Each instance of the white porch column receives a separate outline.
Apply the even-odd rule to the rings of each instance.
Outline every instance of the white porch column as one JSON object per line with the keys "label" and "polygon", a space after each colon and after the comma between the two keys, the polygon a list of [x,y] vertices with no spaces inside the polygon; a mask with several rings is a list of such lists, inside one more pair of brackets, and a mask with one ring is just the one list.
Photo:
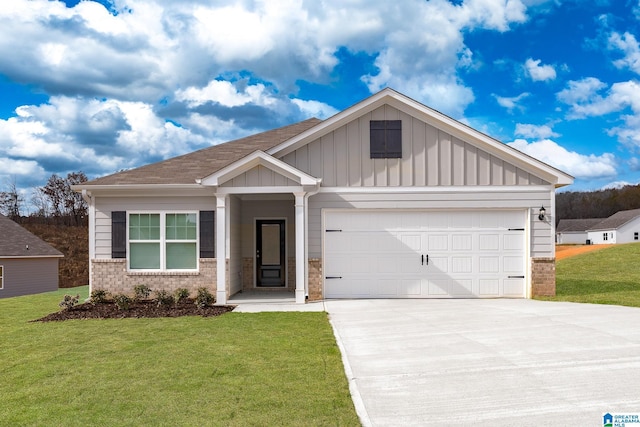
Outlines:
{"label": "white porch column", "polygon": [[216,223],[216,262],[217,268],[216,301],[216,305],[224,305],[227,303],[226,282],[226,260],[227,256],[226,251],[226,195],[216,195],[217,200],[216,215],[215,221]]}
{"label": "white porch column", "polygon": [[306,302],[305,287],[305,230],[306,226],[305,215],[305,192],[294,193],[295,199],[295,229],[296,277],[296,284],[295,293],[296,303],[300,303],[304,304]]}

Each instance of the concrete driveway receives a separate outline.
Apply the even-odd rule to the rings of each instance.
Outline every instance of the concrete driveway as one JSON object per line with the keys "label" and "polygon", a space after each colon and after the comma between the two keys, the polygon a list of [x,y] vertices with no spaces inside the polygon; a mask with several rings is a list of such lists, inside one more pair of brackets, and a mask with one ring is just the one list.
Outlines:
{"label": "concrete driveway", "polygon": [[497,299],[493,300],[332,300],[324,302],[342,351],[353,398],[364,425],[382,426],[459,425],[526,426],[603,426],[603,413],[640,414],[640,309],[627,307],[518,300]]}

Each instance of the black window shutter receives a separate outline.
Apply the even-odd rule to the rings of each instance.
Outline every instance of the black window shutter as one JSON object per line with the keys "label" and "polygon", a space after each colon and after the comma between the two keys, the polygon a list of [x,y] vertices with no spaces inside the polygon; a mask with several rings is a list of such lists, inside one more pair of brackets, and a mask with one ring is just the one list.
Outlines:
{"label": "black window shutter", "polygon": [[215,258],[215,247],[214,224],[214,211],[200,211],[200,258]]}
{"label": "black window shutter", "polygon": [[377,120],[370,120],[370,158],[385,158],[386,151],[385,142],[385,121]]}
{"label": "black window shutter", "polygon": [[387,158],[402,158],[402,133],[401,120],[391,120],[386,122],[386,150]]}
{"label": "black window shutter", "polygon": [[112,238],[112,259],[126,258],[126,249],[127,245],[126,238],[126,211],[115,211],[111,212],[112,226],[111,234]]}

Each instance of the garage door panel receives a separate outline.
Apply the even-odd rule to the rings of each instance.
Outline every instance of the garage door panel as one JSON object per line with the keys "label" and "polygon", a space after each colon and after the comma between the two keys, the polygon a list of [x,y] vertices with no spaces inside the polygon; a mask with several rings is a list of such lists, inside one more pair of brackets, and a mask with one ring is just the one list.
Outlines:
{"label": "garage door panel", "polygon": [[448,297],[450,293],[449,284],[449,279],[433,279],[428,281],[428,288],[427,295],[435,297]]}
{"label": "garage door panel", "polygon": [[499,234],[495,233],[487,234],[482,233],[478,235],[479,245],[479,250],[484,251],[498,251],[500,248],[500,238]]}
{"label": "garage door panel", "polygon": [[432,211],[330,211],[325,214],[325,229],[331,228],[338,231],[325,233],[324,271],[326,277],[343,277],[338,280],[325,279],[325,297],[330,298],[427,298],[522,297],[526,295],[525,211],[462,211],[454,212]]}
{"label": "garage door panel", "polygon": [[485,297],[495,297],[499,296],[500,283],[500,279],[496,277],[492,278],[483,278],[479,279],[479,295]]}
{"label": "garage door panel", "polygon": [[473,261],[472,257],[468,256],[464,257],[458,256],[451,257],[451,274],[462,273],[473,273]]}
{"label": "garage door panel", "polygon": [[470,234],[455,234],[451,236],[451,250],[458,252],[467,252],[472,250],[473,244],[473,236]]}
{"label": "garage door panel", "polygon": [[429,251],[447,251],[449,247],[449,234],[428,234],[427,238],[427,242],[426,249]]}
{"label": "garage door panel", "polygon": [[509,297],[524,297],[523,292],[525,284],[525,278],[516,278],[508,279],[510,278],[503,280],[503,295]]}
{"label": "garage door panel", "polygon": [[469,278],[468,279],[464,279],[450,280],[449,285],[449,289],[451,297],[465,298],[474,297],[473,286],[473,280]]}
{"label": "garage door panel", "polygon": [[498,273],[500,269],[500,255],[494,255],[492,256],[479,256],[479,273]]}

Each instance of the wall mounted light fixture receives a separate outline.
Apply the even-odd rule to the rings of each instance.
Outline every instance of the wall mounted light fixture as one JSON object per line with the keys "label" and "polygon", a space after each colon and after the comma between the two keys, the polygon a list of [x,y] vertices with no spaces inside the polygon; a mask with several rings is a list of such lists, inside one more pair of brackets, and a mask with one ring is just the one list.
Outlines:
{"label": "wall mounted light fixture", "polygon": [[546,211],[543,205],[539,210],[538,220],[543,221],[545,220]]}

